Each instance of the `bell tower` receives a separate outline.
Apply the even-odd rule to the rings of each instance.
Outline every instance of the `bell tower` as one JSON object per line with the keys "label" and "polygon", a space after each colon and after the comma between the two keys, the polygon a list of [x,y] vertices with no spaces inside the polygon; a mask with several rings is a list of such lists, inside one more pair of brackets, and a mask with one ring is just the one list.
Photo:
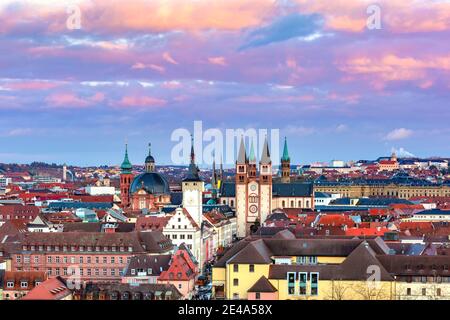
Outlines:
{"label": "bell tower", "polygon": [[182,202],[183,208],[185,208],[198,225],[201,227],[203,218],[203,203],[204,181],[200,178],[199,173],[199,169],[195,163],[194,144],[193,138],[191,138],[192,143],[190,159],[190,163],[187,176],[183,179],[182,184]]}
{"label": "bell tower", "polygon": [[260,188],[259,193],[260,197],[259,198],[260,202],[259,207],[259,220],[261,224],[264,223],[267,217],[271,213],[272,207],[272,162],[270,157],[270,153],[268,143],[267,136],[266,136],[262,152],[260,163],[260,171],[259,186]]}
{"label": "bell tower", "polygon": [[121,204],[124,209],[130,205],[130,186],[134,177],[132,173],[132,165],[130,162],[128,157],[127,144],[126,145],[125,154],[124,159],[121,165],[120,183],[121,199]]}
{"label": "bell tower", "polygon": [[290,159],[288,151],[287,140],[285,136],[283,155],[281,159],[281,182],[284,183],[289,183],[290,181]]}
{"label": "bell tower", "polygon": [[248,197],[247,190],[248,192],[248,172],[249,168],[248,161],[245,148],[244,139],[245,138],[241,137],[241,141],[239,149],[238,157],[236,161],[235,188],[235,200],[236,202],[235,207],[237,218],[237,238],[243,238],[247,235],[247,231]]}
{"label": "bell tower", "polygon": [[148,155],[145,160],[145,168],[146,172],[155,172],[155,162],[154,158],[151,154],[151,143],[149,143],[149,151]]}

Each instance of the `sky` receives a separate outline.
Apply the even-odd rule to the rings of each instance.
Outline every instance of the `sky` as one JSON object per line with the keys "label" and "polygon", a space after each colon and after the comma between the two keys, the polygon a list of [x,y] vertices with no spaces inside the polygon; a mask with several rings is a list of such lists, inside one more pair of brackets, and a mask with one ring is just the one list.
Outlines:
{"label": "sky", "polygon": [[73,0],[69,1],[33,0],[1,0],[0,6],[0,162],[25,163],[39,161],[85,165],[120,164],[127,140],[131,163],[141,164],[147,153],[147,145],[151,141],[153,154],[158,164],[173,164],[171,152],[176,143],[170,137],[179,128],[193,129],[195,121],[202,121],[203,129],[279,129],[281,139],[287,136],[292,164],[303,164],[317,161],[371,159],[388,155],[395,149],[400,156],[450,156],[450,5],[450,1],[412,0],[380,0],[374,9],[372,1],[356,0],[280,0]]}

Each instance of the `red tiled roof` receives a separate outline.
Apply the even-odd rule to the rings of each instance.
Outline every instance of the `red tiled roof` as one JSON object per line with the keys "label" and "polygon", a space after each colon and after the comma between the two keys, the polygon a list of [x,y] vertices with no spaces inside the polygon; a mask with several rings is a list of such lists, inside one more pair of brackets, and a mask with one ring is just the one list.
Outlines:
{"label": "red tiled roof", "polygon": [[355,236],[383,236],[384,234],[385,233],[390,231],[389,229],[385,228],[348,228],[345,233],[346,235]]}
{"label": "red tiled roof", "polygon": [[187,281],[195,278],[196,274],[193,267],[189,264],[193,263],[191,262],[188,253],[182,250],[176,254],[172,258],[172,260],[168,270],[162,272],[158,279],[160,281]]}
{"label": "red tiled roof", "polygon": [[347,215],[341,214],[324,214],[326,215],[321,215],[317,224],[319,225],[330,226],[335,226],[346,225],[350,227],[355,225],[354,221]]}
{"label": "red tiled roof", "polygon": [[60,277],[55,277],[46,280],[34,288],[24,297],[20,300],[60,300],[66,297],[71,294],[71,292],[63,281]]}
{"label": "red tiled roof", "polygon": [[162,229],[166,226],[172,215],[168,215],[164,216],[144,216],[138,217],[135,224],[135,228],[137,231],[144,230],[158,230],[162,231]]}

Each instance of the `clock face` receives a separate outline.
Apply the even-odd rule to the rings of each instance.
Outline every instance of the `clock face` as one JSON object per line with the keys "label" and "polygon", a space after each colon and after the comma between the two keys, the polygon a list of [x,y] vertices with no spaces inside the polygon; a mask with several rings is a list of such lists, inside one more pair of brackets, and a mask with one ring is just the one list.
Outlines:
{"label": "clock face", "polygon": [[251,191],[256,191],[257,187],[256,185],[251,185],[250,187]]}
{"label": "clock face", "polygon": [[252,205],[249,207],[249,211],[254,214],[255,213],[259,210],[258,209],[256,205]]}

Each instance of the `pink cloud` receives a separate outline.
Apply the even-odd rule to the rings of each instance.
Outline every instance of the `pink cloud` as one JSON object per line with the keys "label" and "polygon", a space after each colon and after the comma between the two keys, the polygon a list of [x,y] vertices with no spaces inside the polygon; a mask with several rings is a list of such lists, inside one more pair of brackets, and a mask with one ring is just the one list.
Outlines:
{"label": "pink cloud", "polygon": [[55,93],[48,96],[45,100],[47,104],[51,107],[60,108],[83,108],[95,105],[96,103],[104,101],[105,97],[104,93],[98,92],[92,96],[84,98],[80,97],[75,94],[71,92],[58,92],[60,93]]}
{"label": "pink cloud", "polygon": [[54,88],[60,85],[61,84],[53,82],[45,81],[33,80],[31,81],[16,81],[5,84],[4,87],[13,90],[45,90]]}
{"label": "pink cloud", "polygon": [[145,64],[140,62],[136,62],[138,63],[133,64],[131,68],[132,69],[137,70],[141,70],[148,69],[156,71],[160,73],[164,73],[165,72],[165,68],[162,66],[154,64]]}
{"label": "pink cloud", "polygon": [[211,64],[219,65],[221,66],[225,66],[227,65],[225,57],[219,56],[217,57],[209,57],[208,60]]}
{"label": "pink cloud", "polygon": [[171,56],[169,52],[164,52],[162,56],[165,61],[175,65],[178,65],[178,62]]}
{"label": "pink cloud", "polygon": [[163,106],[167,104],[166,100],[153,97],[149,96],[138,96],[134,95],[136,96],[124,96],[117,104],[118,106],[125,107],[159,107]]}

